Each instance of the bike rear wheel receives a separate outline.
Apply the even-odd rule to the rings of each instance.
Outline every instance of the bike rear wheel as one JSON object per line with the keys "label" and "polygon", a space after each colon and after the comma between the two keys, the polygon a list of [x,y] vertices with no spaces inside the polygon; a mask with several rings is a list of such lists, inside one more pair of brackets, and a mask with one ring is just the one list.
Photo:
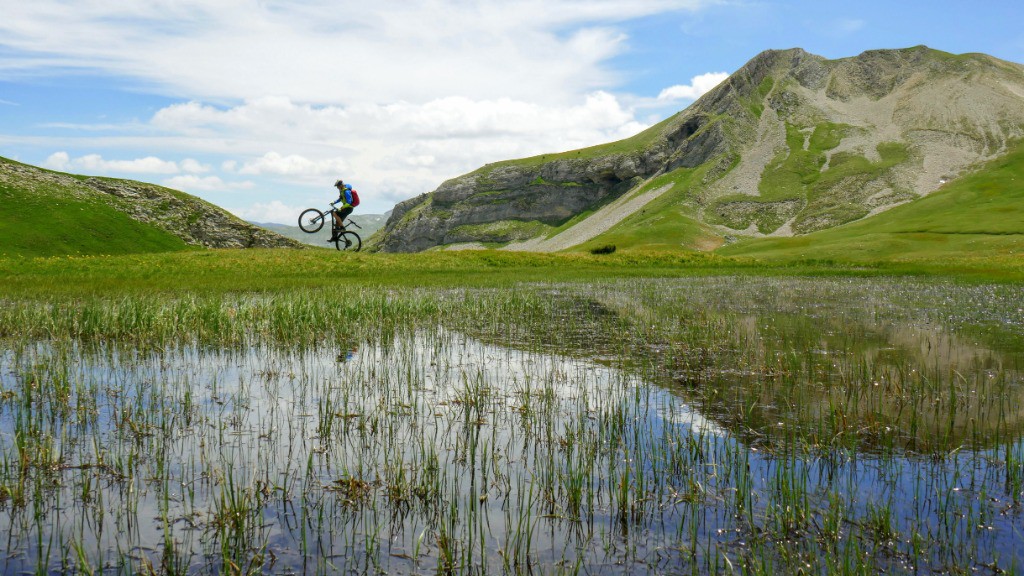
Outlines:
{"label": "bike rear wheel", "polygon": [[325,214],[319,210],[314,208],[310,208],[301,213],[298,222],[300,229],[307,233],[314,233],[318,231],[323,227],[325,220]]}
{"label": "bike rear wheel", "polygon": [[337,250],[344,251],[351,251],[358,252],[361,248],[361,239],[357,233],[347,230],[339,233],[336,241],[334,242]]}

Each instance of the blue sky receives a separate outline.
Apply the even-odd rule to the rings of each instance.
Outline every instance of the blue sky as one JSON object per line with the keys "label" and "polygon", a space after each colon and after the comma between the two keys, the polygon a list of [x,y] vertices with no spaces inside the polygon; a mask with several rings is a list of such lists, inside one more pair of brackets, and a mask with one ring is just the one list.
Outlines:
{"label": "blue sky", "polygon": [[585,146],[626,137],[683,108],[764,49],[798,47],[829,58],[849,57],[870,49],[925,45],[952,53],[979,52],[1024,63],[1024,9],[1016,2],[840,2],[669,0],[457,0],[406,0],[378,5],[352,0],[111,0],[0,0],[0,156],[73,173],[133,178],[191,192],[248,219],[292,223],[302,208],[331,201],[335,179],[344,178],[360,191],[365,213],[378,213],[487,162]]}

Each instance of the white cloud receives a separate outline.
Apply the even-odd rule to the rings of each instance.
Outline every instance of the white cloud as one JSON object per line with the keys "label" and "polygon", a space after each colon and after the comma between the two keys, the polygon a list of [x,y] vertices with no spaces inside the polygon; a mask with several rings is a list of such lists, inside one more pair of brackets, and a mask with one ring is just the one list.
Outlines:
{"label": "white cloud", "polygon": [[475,100],[464,97],[447,97],[421,103],[366,104],[346,107],[299,104],[281,98],[252,100],[238,106],[223,109],[194,103],[172,105],[158,111],[152,118],[153,125],[166,132],[204,140],[207,134],[217,136],[207,142],[222,143],[222,151],[238,150],[237,142],[290,142],[293,149],[304,148],[334,149],[344,154],[313,160],[304,154],[269,152],[240,165],[232,159],[221,164],[224,169],[256,174],[324,173],[349,169],[346,158],[356,156],[371,142],[394,144],[418,143],[419,148],[435,143],[465,147],[465,140],[511,137],[541,140],[549,151],[563,143],[573,146],[600,143],[610,138],[625,137],[647,126],[635,119],[634,111],[626,107],[614,96],[605,92],[595,92],[584,97],[581,102],[563,105],[547,105],[512,99]]}
{"label": "white cloud", "polygon": [[57,152],[48,157],[44,164],[46,167],[58,170],[78,170],[90,173],[118,173],[141,174],[171,174],[181,172],[177,163],[150,156],[132,160],[106,160],[97,154],[91,154],[72,159],[67,152]]}
{"label": "white cloud", "polygon": [[167,179],[162,182],[164,186],[171,188],[188,192],[202,191],[207,192],[216,192],[236,190],[251,189],[254,185],[251,181],[233,182],[227,183],[217,176],[207,176],[203,177],[189,174],[185,175],[177,176]]}
{"label": "white cloud", "polygon": [[543,104],[507,98],[480,100],[453,96],[420,103],[363,104],[348,106],[313,106],[278,97],[252,100],[234,107],[222,108],[193,102],[173,105],[158,111],[152,118],[153,125],[173,137],[193,141],[192,148],[236,156],[220,163],[223,172],[273,178],[280,182],[328,189],[336,177],[359,183],[368,191],[385,189],[399,200],[433,189],[442,181],[492,161],[572,149],[628,137],[649,125],[636,120],[635,111],[607,92],[594,92],[571,104]]}
{"label": "white cloud", "polygon": [[59,171],[66,171],[71,169],[70,158],[69,153],[61,151],[52,154],[44,161],[43,165],[44,167]]}
{"label": "white cloud", "polygon": [[646,128],[650,121],[637,119],[636,108],[671,106],[676,99],[695,98],[721,80],[714,73],[695,77],[690,85],[667,88],[658,102],[613,94],[620,80],[611,61],[630,46],[621,24],[634,19],[697,9],[720,0],[478,0],[368,3],[357,0],[91,0],[70,5],[64,0],[9,2],[0,21],[0,80],[73,70],[97,73],[146,92],[171,96],[179,103],[161,108],[148,119],[123,125],[61,125],[81,136],[52,141],[48,150],[103,151],[106,156],[144,149],[137,160],[109,160],[94,154],[74,157],[65,152],[52,155],[46,163],[63,170],[171,175],[162,183],[196,193],[226,191],[246,184],[265,201],[300,188],[315,190],[316,198],[333,192],[329,185],[339,176],[358,185],[368,211],[433,189],[444,180],[498,160],[573,149],[624,138]]}
{"label": "white cloud", "polygon": [[212,169],[209,165],[203,164],[196,160],[190,158],[186,158],[180,163],[180,167],[183,172],[195,174],[208,172]]}
{"label": "white cloud", "polygon": [[730,76],[724,72],[713,72],[692,77],[690,85],[676,85],[663,89],[659,94],[657,98],[664,101],[689,100],[695,100],[715,87]]}
{"label": "white cloud", "polygon": [[[238,187],[228,175],[248,177],[248,185],[265,200],[300,189],[316,190],[310,201],[333,194],[330,184],[339,177],[356,185],[367,202],[367,210],[387,210],[391,204],[433,189],[444,181],[494,161],[579,148],[629,137],[650,125],[638,119],[635,107],[645,105],[598,90],[569,103],[541,103],[509,98],[481,99],[453,96],[417,103],[403,101],[387,104],[313,105],[279,97],[255,99],[227,107],[191,102],[170,105],[155,112],[148,122],[152,135],[117,138],[83,138],[79,147],[106,146],[187,151],[205,161],[188,158],[175,162],[150,160],[151,170],[162,166],[164,173],[177,176],[160,183],[193,193],[229,191]],[[72,159],[63,151],[48,158],[47,166],[63,170],[98,171],[132,167],[93,155]],[[705,90],[716,82],[712,73],[695,78],[693,85]],[[215,162],[204,160],[213,155]]]}
{"label": "white cloud", "polygon": [[248,207],[232,209],[232,213],[245,220],[256,222],[269,222],[289,224],[294,225],[297,221],[297,217],[305,207],[293,206],[289,206],[278,200],[275,200],[268,203],[256,203]]}
{"label": "white cloud", "polygon": [[409,166],[416,167],[423,167],[428,168],[436,164],[437,158],[431,154],[421,154],[419,155],[411,155],[400,159],[400,161]]}
{"label": "white cloud", "polygon": [[361,102],[427,101],[454,94],[476,99],[510,98],[553,102],[610,84],[616,77],[603,64],[625,48],[623,33],[614,26],[632,19],[683,10],[695,10],[715,0],[469,0],[453,3],[424,0],[372,3],[356,0],[224,0],[212,3],[206,0],[95,0],[70,4],[62,0],[5,3],[0,26],[0,46],[7,48],[0,62],[0,78],[52,70],[81,69],[132,78],[171,94],[205,99],[225,98],[242,99],[278,94],[302,102],[353,104]]}
{"label": "white cloud", "polygon": [[290,176],[319,176],[327,174],[339,174],[347,171],[349,167],[343,158],[330,158],[318,160],[312,160],[296,154],[284,156],[276,152],[269,152],[257,159],[245,162],[238,171],[240,174],[255,175],[264,175],[268,174]]}
{"label": "white cloud", "polygon": [[[239,139],[260,140],[325,145],[355,153],[364,140],[420,140],[525,135],[560,132],[563,139],[592,143],[594,133],[614,132],[624,134],[643,127],[635,121],[632,110],[625,108],[614,95],[598,91],[566,104],[546,104],[509,98],[473,99],[462,96],[450,96],[419,103],[402,101],[386,104],[363,104],[348,106],[299,104],[280,97],[255,99],[227,109],[192,102],[164,107],[153,116],[151,125],[163,131],[196,138],[225,137],[235,146]],[[283,159],[269,155],[265,163],[280,164]]]}

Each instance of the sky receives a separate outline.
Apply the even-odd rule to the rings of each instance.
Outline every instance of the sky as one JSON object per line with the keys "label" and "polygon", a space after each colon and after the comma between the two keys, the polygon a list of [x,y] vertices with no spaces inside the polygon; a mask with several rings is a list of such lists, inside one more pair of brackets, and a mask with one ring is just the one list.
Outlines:
{"label": "sky", "polygon": [[1018,63],[1024,63],[1024,5],[1016,1],[980,1],[565,0],[151,0],[0,0],[0,156],[64,172],[142,180],[189,192],[251,221],[293,224],[303,207],[324,207],[337,196],[332,183],[343,178],[361,193],[361,213],[382,214],[402,200],[433,190],[444,181],[496,161],[574,149],[628,137],[684,108],[763,50],[798,47],[828,58],[852,57],[866,50],[923,45],[953,53],[981,52]]}

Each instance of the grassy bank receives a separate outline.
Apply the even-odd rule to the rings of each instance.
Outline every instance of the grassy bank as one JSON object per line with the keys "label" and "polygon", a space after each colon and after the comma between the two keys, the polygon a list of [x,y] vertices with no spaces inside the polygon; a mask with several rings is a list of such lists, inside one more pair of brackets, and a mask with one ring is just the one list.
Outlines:
{"label": "grassy bank", "polygon": [[876,276],[880,275],[947,276],[973,282],[1024,282],[1024,263],[1012,255],[1002,255],[919,260],[903,262],[845,262],[841,260],[793,259],[774,261],[700,253],[621,251],[609,255],[508,253],[495,251],[469,252],[439,252],[424,254],[341,254],[328,250],[214,250],[115,256],[68,256],[44,258],[0,258],[0,296],[21,298],[166,293],[272,292],[306,288],[443,286],[509,286],[528,281],[583,281],[609,278],[666,277],[725,274],[801,276]]}

